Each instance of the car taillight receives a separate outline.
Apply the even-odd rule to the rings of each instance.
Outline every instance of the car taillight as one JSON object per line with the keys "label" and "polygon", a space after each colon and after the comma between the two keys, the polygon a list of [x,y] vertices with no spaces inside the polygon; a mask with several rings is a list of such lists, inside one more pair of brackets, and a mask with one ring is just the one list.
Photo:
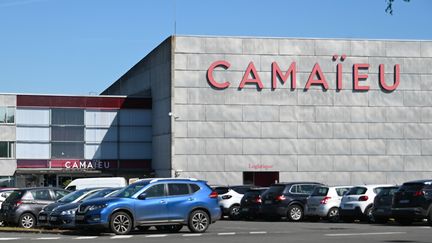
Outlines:
{"label": "car taillight", "polygon": [[17,201],[14,206],[17,207],[18,207],[23,203],[20,199],[20,201]]}
{"label": "car taillight", "polygon": [[275,200],[278,201],[282,201],[286,200],[286,197],[284,195],[281,195],[277,196]]}
{"label": "car taillight", "polygon": [[225,200],[228,199],[232,198],[232,196],[230,195],[225,195],[221,197],[221,198]]}
{"label": "car taillight", "polygon": [[218,193],[216,191],[212,191],[209,196],[211,198],[217,198],[218,197]]}
{"label": "car taillight", "polygon": [[323,198],[320,202],[320,204],[327,204],[329,199],[330,199],[332,198],[327,196]]}
{"label": "car taillight", "polygon": [[257,196],[254,200],[255,203],[262,203],[262,200],[260,196]]}
{"label": "car taillight", "polygon": [[361,201],[367,201],[368,200],[368,196],[360,196],[358,200]]}
{"label": "car taillight", "polygon": [[416,191],[414,194],[414,196],[419,197],[419,196],[423,196],[424,194],[424,192],[420,190],[421,191]]}

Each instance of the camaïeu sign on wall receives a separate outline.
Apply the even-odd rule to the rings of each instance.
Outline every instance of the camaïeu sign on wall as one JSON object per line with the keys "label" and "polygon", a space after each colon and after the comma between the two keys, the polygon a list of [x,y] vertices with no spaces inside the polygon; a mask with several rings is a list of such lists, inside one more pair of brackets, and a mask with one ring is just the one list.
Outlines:
{"label": "cama\u00efeu sign on wall", "polygon": [[[382,89],[386,91],[394,91],[400,85],[400,64],[394,64],[394,77],[393,82],[389,84],[385,79],[385,64],[379,64],[378,67],[371,67],[370,64],[364,63],[359,63],[357,64],[353,64],[352,68],[353,90],[360,91],[367,91],[370,87],[362,82],[366,81],[369,77],[368,70],[371,68],[378,68],[378,81]],[[294,90],[297,88],[297,63],[293,62],[287,67],[282,67],[276,62],[272,62],[271,67],[271,74],[270,86],[273,90],[277,88],[278,84],[283,86],[290,78],[290,88]],[[219,89],[225,89],[231,86],[231,82],[228,80],[216,80],[214,77],[214,70],[218,68],[224,70],[228,70],[232,64],[225,60],[218,60],[211,64],[207,71],[207,79],[210,86]],[[256,85],[257,89],[262,89],[265,87],[263,81],[258,73],[254,62],[250,62],[246,69],[238,87],[239,89],[243,89],[247,85]],[[320,63],[315,63],[310,73],[305,85],[304,90],[308,90],[313,85],[321,86],[325,90],[329,89],[329,82],[321,68]],[[342,63],[338,63],[336,66],[336,80],[334,80],[337,90],[343,89]],[[341,60],[343,61],[347,56],[342,55]],[[333,59],[338,58],[336,54]]]}

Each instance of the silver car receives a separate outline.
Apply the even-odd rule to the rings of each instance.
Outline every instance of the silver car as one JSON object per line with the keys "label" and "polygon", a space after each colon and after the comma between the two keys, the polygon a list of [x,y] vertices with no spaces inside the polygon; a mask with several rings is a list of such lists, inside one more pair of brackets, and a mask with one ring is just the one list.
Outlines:
{"label": "silver car", "polygon": [[331,187],[325,186],[317,187],[307,199],[305,211],[305,216],[315,219],[324,218],[334,222],[339,219],[339,207],[341,202],[342,196],[353,186],[335,186]]}

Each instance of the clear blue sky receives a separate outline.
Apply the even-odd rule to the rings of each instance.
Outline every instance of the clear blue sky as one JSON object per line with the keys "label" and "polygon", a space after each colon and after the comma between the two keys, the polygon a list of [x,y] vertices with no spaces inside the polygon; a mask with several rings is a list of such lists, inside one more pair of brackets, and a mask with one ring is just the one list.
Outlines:
{"label": "clear blue sky", "polygon": [[0,93],[41,93],[86,95],[91,92],[100,93],[166,38],[174,33],[174,15],[177,21],[177,34],[239,36],[355,38],[370,39],[421,39],[432,40],[432,0],[413,0],[409,3],[397,0],[394,5],[394,15],[390,16],[384,12],[386,5],[385,0],[221,0],[217,1],[203,0],[176,0],[176,4],[171,0],[0,0]]}

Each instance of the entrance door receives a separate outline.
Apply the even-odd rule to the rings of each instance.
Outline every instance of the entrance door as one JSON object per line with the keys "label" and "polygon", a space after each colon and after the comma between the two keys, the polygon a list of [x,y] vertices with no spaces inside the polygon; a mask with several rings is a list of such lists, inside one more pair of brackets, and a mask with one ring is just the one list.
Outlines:
{"label": "entrance door", "polygon": [[243,172],[243,183],[246,184],[252,184],[256,186],[270,186],[271,184],[279,182],[279,172]]}

